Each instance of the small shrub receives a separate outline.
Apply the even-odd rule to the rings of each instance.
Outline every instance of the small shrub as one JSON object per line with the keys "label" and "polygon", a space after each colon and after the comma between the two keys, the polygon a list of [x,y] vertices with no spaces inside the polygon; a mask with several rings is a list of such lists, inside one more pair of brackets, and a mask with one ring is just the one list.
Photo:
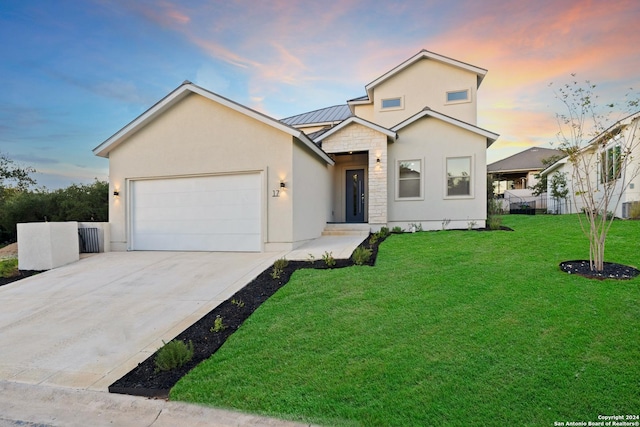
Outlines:
{"label": "small shrub", "polygon": [[307,261],[311,263],[312,264],[314,264],[316,259],[314,255],[310,253],[308,255]]}
{"label": "small shrub", "polygon": [[369,244],[372,246],[376,244],[379,238],[378,234],[376,233],[375,233],[371,235],[369,239]]}
{"label": "small shrub", "polygon": [[187,363],[192,359],[194,352],[194,347],[191,341],[187,344],[180,340],[174,340],[167,343],[163,342],[163,347],[158,352],[155,359],[156,372],[167,371],[181,367]]}
{"label": "small shrub", "polygon": [[214,325],[210,330],[211,332],[216,333],[222,331],[227,328],[227,326],[223,324],[223,318],[216,315],[216,319],[214,321]]}
{"label": "small shrub", "polygon": [[288,260],[285,258],[280,258],[274,262],[274,267],[279,269],[282,270],[288,266]]}
{"label": "small shrub", "polygon": [[337,263],[332,255],[332,252],[325,251],[322,257],[324,259],[323,260],[328,267],[331,267],[335,265]]}
{"label": "small shrub", "polygon": [[423,228],[421,223],[409,223],[409,228],[410,232],[419,232],[423,231]]}
{"label": "small shrub", "polygon": [[358,246],[354,251],[352,255],[352,259],[355,265],[363,265],[369,262],[371,258],[372,254],[372,250],[361,246]]}
{"label": "small shrub", "polygon": [[391,232],[397,234],[403,233],[405,231],[399,226],[394,226]]}
{"label": "small shrub", "polygon": [[502,204],[501,200],[498,199],[494,197],[492,197],[488,199],[487,208],[487,212],[489,216],[493,216],[503,214]]}
{"label": "small shrub", "polygon": [[19,272],[18,267],[18,258],[8,258],[10,259],[0,260],[0,277],[9,278],[18,275]]}
{"label": "small shrub", "polygon": [[489,216],[487,220],[488,224],[488,228],[491,230],[499,230],[501,227],[502,221],[502,217],[498,216]]}
{"label": "small shrub", "polygon": [[446,230],[451,221],[451,219],[446,218],[442,220],[442,230]]}
{"label": "small shrub", "polygon": [[467,223],[468,230],[472,230],[477,224],[477,222],[472,220]]}
{"label": "small shrub", "polygon": [[383,240],[389,236],[390,234],[389,230],[387,227],[383,227],[377,232],[372,234],[370,238],[369,242],[372,246],[376,243]]}
{"label": "small shrub", "polygon": [[245,306],[245,303],[241,300],[232,299],[231,303],[234,305],[239,306],[237,307],[241,308]]}
{"label": "small shrub", "polygon": [[279,259],[274,262],[273,269],[271,273],[271,277],[274,279],[279,279],[284,270],[284,268],[286,268],[288,264],[288,260],[284,259],[286,258],[282,258],[280,259]]}

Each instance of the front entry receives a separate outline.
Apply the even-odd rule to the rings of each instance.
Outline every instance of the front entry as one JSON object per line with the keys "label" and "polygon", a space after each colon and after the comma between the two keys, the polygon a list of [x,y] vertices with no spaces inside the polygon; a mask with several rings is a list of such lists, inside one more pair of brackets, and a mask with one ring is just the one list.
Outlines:
{"label": "front entry", "polygon": [[354,170],[346,170],[346,223],[364,223],[365,200],[364,169],[358,169]]}

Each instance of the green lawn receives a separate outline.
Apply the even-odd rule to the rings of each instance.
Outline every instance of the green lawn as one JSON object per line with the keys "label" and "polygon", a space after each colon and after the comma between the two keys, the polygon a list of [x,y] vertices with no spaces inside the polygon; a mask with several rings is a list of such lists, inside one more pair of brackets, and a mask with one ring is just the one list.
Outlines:
{"label": "green lawn", "polygon": [[12,277],[18,273],[18,258],[10,258],[8,259],[0,260],[0,278],[7,278]]}
{"label": "green lawn", "polygon": [[[506,216],[503,222],[515,232],[429,232],[391,236],[381,246],[376,267],[354,267],[329,271],[303,270],[296,272],[289,283],[258,309],[213,357],[200,365],[174,387],[170,399],[186,401],[326,425],[373,425],[420,426],[515,425],[552,426],[555,421],[598,421],[598,415],[637,414],[640,410],[640,277],[630,281],[597,281],[568,275],[557,268],[561,261],[588,257],[588,243],[579,230],[576,216]],[[606,260],[640,267],[640,221],[617,221],[610,231]]]}

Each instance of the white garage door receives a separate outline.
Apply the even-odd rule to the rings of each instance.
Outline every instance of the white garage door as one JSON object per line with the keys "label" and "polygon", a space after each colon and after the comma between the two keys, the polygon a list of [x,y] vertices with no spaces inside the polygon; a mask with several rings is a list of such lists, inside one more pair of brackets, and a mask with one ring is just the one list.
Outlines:
{"label": "white garage door", "polygon": [[143,180],[131,182],[131,245],[133,250],[211,251],[261,251],[261,182],[259,173],[217,176],[186,178]]}

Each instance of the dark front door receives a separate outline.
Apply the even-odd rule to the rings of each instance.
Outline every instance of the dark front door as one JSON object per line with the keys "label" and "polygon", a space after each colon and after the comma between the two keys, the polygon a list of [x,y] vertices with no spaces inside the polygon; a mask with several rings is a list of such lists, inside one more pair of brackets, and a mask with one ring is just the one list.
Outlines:
{"label": "dark front door", "polygon": [[346,222],[351,223],[364,223],[364,210],[365,202],[364,169],[359,169],[355,170],[346,170]]}

